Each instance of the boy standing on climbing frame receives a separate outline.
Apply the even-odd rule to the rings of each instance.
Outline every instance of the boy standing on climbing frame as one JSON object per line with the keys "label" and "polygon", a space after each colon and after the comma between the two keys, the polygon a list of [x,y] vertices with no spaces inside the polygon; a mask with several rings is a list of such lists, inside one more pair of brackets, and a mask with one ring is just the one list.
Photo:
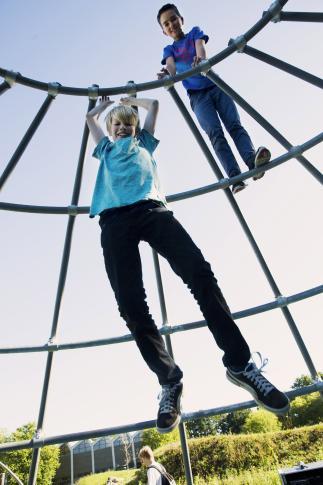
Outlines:
{"label": "boy standing on climbing frame", "polygon": [[[258,403],[274,413],[285,413],[289,407],[289,401],[286,395],[275,388],[261,373],[254,363],[249,363],[250,355],[249,347],[234,321],[209,264],[204,258],[201,252],[167,206],[164,194],[161,190],[153,153],[159,142],[153,135],[158,111],[158,100],[129,97],[120,99],[120,104],[109,111],[106,120],[107,130],[112,140],[105,135],[98,121],[100,114],[114,102],[107,98],[101,98],[100,103],[87,114],[87,122],[91,133],[97,145],[93,153],[100,163],[90,211],[90,218],[98,215],[101,228],[101,242],[107,274],[116,298],[120,314],[124,319],[146,363],[156,375],[162,388],[157,419],[157,430],[162,433],[170,432],[180,422],[182,385],[182,372],[167,351],[162,337],[149,312],[142,277],[141,263],[138,245],[140,241],[145,241],[162,256],[166,258],[174,271],[190,289],[200,307],[209,328],[217,344],[224,351],[223,362],[227,369],[227,376],[230,381],[248,390]],[[143,130],[139,130],[139,118],[132,106],[144,108],[147,112]],[[212,382],[209,375],[208,385]]]}
{"label": "boy standing on climbing frame", "polygon": [[[229,177],[239,175],[241,171],[232,151],[224,135],[220,119],[232,138],[240,155],[247,166],[251,170],[269,162],[271,155],[267,148],[261,146],[256,152],[247,132],[241,124],[238,112],[233,100],[211,81],[206,77],[199,74],[183,79],[183,85],[187,91],[191,106],[203,130],[207,133],[216,154],[225,171]],[[157,75],[159,79],[167,76],[186,71],[198,65],[201,61],[206,59],[206,52],[205,45],[209,38],[199,27],[195,27],[185,35],[182,28],[184,20],[174,4],[165,4],[158,12],[157,19],[165,35],[169,36],[174,40],[173,44],[165,46],[163,53],[162,64],[167,66]],[[244,189],[246,185],[242,180],[231,186],[234,194]],[[264,172],[255,175],[252,179],[257,180],[263,176]]]}

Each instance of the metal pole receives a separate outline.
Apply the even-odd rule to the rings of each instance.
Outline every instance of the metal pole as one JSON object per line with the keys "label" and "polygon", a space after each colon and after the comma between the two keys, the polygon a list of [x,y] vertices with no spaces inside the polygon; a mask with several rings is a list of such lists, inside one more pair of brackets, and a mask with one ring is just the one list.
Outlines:
{"label": "metal pole", "polygon": [[304,81],[309,83],[322,89],[323,87],[323,79],[320,78],[305,71],[294,66],[279,59],[261,51],[246,45],[242,50],[242,52],[254,58],[264,62],[268,64],[292,75]]}
{"label": "metal pole", "polygon": [[[180,439],[184,463],[184,468],[185,472],[186,482],[189,485],[194,485],[190,459],[189,450],[187,441],[186,434],[185,424],[181,421],[179,425]],[[168,325],[168,321],[167,312],[164,293],[159,262],[158,255],[156,251],[152,249],[155,272],[156,276],[159,299],[162,316],[162,325],[164,326]],[[167,350],[173,359],[173,352],[170,335],[165,336]]]}
{"label": "metal pole", "polygon": [[[276,298],[280,297],[281,293],[259,248],[230,190],[227,187],[224,191],[235,214],[239,221],[265,275],[270,286]],[[169,90],[169,91],[196,139],[206,158],[218,179],[224,178],[214,158],[184,104],[173,86]],[[304,360],[313,378],[316,379],[318,375],[312,360],[303,340],[291,315],[288,308],[282,308],[283,313],[291,331],[301,352]]]}
{"label": "metal pole", "polygon": [[[71,247],[75,216],[70,215],[68,220],[60,272],[53,317],[51,333],[49,342],[53,343],[57,335],[59,314],[63,293],[65,286],[67,272]],[[41,434],[44,422],[48,391],[51,373],[53,358],[53,353],[49,351],[48,353],[44,379],[42,393],[35,438],[38,440]],[[77,205],[79,196],[85,155],[89,131],[86,123],[85,124],[76,174],[73,191],[71,205]],[[29,475],[28,485],[35,485],[36,483],[40,452],[39,447],[33,451]],[[95,104],[95,100],[89,99],[88,112]]]}
{"label": "metal pole", "polygon": [[73,446],[71,446],[70,449],[70,459],[71,481],[71,485],[74,485],[74,461],[73,450]]}
{"label": "metal pole", "polygon": [[40,124],[48,110],[50,105],[55,97],[55,95],[48,94],[48,95],[43,103],[34,119],[25,134],[14,153],[7,165],[0,178],[0,190],[1,190],[11,173],[13,171],[25,150]]}
{"label": "metal pole", "polygon": [[[292,144],[280,133],[261,115],[248,103],[216,74],[211,70],[210,70],[205,74],[210,80],[227,94],[239,105],[269,133],[286,149],[288,150],[292,148]],[[309,172],[314,177],[323,185],[323,177],[322,173],[313,166],[303,155],[295,157]]]}
{"label": "metal pole", "polygon": [[[274,22],[283,21],[287,21],[308,22],[323,22],[323,13],[321,12],[293,12],[281,11],[273,20]],[[267,14],[267,11],[264,11],[263,14]]]}

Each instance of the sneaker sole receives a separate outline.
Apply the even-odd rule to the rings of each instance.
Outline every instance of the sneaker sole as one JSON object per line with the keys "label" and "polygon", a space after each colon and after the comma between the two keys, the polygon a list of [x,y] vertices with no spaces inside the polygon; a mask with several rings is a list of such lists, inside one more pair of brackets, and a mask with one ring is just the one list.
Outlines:
{"label": "sneaker sole", "polygon": [[247,187],[247,184],[243,185],[245,186],[240,186],[236,188],[233,190],[232,191],[232,192],[234,195],[243,190]]}
{"label": "sneaker sole", "polygon": [[166,428],[159,428],[156,424],[156,428],[157,430],[160,434],[165,434],[170,432],[178,426],[181,420],[181,414],[179,414],[176,420],[170,427]]}
{"label": "sneaker sole", "polygon": [[257,404],[265,409],[278,415],[283,415],[287,413],[290,407],[290,403],[288,400],[288,404],[283,408],[273,408],[268,406],[259,400],[256,393],[253,388],[247,385],[248,384],[243,384],[227,371],[226,374],[227,379],[232,383],[248,391],[253,397]]}
{"label": "sneaker sole", "polygon": [[[266,155],[263,156],[257,159],[257,155],[256,157],[255,164],[255,168],[258,168],[269,163],[271,156],[271,154],[269,150],[263,147],[261,147],[258,151],[264,150],[265,152],[266,150]],[[254,182],[255,181],[261,178],[265,175],[265,172],[260,172],[262,173],[256,174],[253,178]]]}

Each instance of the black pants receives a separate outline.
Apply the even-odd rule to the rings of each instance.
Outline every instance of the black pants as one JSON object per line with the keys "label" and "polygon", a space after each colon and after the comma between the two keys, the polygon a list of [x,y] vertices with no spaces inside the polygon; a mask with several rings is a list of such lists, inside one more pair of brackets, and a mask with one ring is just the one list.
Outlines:
{"label": "black pants", "polygon": [[174,271],[187,285],[197,301],[218,346],[224,351],[223,362],[225,366],[245,366],[250,358],[250,352],[247,344],[233,320],[230,311],[218,285],[210,266],[205,260],[201,252],[181,225],[174,217],[172,212],[151,201],[142,201],[133,205],[104,211],[99,220],[102,230],[101,238],[106,270],[117,301],[120,314],[126,322],[144,359],[152,371],[156,374],[161,385],[179,381],[183,374],[168,353],[163,340],[149,312],[142,277],[142,269],[138,245],[141,240],[145,241],[162,256],[166,258]]}

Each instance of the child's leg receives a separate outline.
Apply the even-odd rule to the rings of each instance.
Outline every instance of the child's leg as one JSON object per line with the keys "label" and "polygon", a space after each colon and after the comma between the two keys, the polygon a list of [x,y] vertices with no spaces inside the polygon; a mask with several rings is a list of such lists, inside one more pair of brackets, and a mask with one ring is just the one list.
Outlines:
{"label": "child's leg", "polygon": [[216,87],[212,92],[212,96],[216,105],[220,117],[225,127],[232,138],[238,150],[241,157],[248,167],[250,169],[254,168],[255,150],[251,140],[247,132],[241,124],[240,118],[234,101],[226,94],[220,88]]}
{"label": "child's leg", "polygon": [[141,262],[138,246],[139,238],[136,225],[139,226],[140,220],[135,214],[136,208],[126,211],[121,211],[119,215],[109,216],[100,221],[102,229],[101,241],[107,273],[117,301],[120,314],[125,320],[145,361],[152,371],[156,373],[160,384],[167,384],[177,382],[182,378],[182,372],[167,352],[164,342],[150,314],[146,299],[146,294],[143,286]]}
{"label": "child's leg", "polygon": [[241,172],[233,153],[225,137],[217,111],[216,105],[211,95],[213,89],[211,90],[203,90],[190,93],[190,104],[202,128],[207,134],[211,142],[217,156],[227,175],[230,177],[240,174]]}
{"label": "child's leg", "polygon": [[168,260],[173,270],[180,276],[190,289],[198,303],[210,329],[219,347],[224,351],[223,362],[225,366],[245,367],[250,357],[249,348],[239,329],[233,320],[230,311],[218,285],[210,266],[205,260],[201,252],[181,225],[174,217],[172,212],[165,209],[160,208],[152,210],[147,218],[148,223],[145,227],[144,239],[163,256]]}

